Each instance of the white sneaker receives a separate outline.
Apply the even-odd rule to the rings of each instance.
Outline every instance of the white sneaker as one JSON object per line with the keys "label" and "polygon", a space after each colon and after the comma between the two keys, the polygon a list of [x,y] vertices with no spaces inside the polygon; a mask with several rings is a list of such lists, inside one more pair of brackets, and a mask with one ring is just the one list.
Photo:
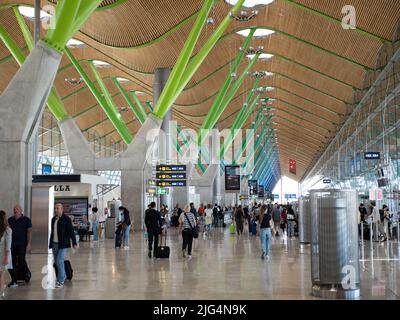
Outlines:
{"label": "white sneaker", "polygon": [[124,250],[129,250],[129,246],[124,246]]}
{"label": "white sneaker", "polygon": [[266,260],[269,261],[270,260],[270,256],[268,255],[266,255]]}
{"label": "white sneaker", "polygon": [[187,255],[188,260],[191,260],[192,258],[192,256],[191,255]]}
{"label": "white sneaker", "polygon": [[65,285],[58,282],[55,284],[55,288],[61,288]]}

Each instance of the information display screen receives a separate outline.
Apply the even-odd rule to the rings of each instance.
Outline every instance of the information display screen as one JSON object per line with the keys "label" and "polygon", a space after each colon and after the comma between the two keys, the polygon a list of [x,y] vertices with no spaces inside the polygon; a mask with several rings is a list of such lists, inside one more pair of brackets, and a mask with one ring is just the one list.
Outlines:
{"label": "information display screen", "polygon": [[240,166],[225,166],[225,190],[232,191],[240,191]]}
{"label": "information display screen", "polygon": [[248,183],[249,188],[250,192],[250,195],[257,195],[258,193],[258,180],[249,180]]}
{"label": "information display screen", "polygon": [[364,158],[368,160],[375,159],[380,159],[380,152],[365,152],[364,154]]}
{"label": "information display screen", "polygon": [[264,198],[265,194],[264,190],[264,186],[263,185],[259,185],[258,188],[258,197],[260,198]]}
{"label": "information display screen", "polygon": [[179,171],[186,171],[186,165],[157,165],[156,167],[156,171],[158,172],[169,171],[174,171],[172,172]]}
{"label": "information display screen", "polygon": [[63,210],[64,214],[68,215],[72,215],[76,218],[74,220],[77,222],[82,220],[82,216],[84,216],[85,215],[88,219],[88,198],[76,198],[72,197],[58,198],[59,197],[55,198],[55,204],[60,203],[63,205]]}

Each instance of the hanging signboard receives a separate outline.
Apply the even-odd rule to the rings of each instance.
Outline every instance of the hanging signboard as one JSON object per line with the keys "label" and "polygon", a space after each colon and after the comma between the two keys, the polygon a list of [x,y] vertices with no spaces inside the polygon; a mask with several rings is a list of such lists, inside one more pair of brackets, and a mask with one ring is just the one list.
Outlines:
{"label": "hanging signboard", "polygon": [[263,185],[259,185],[258,188],[258,197],[260,198],[264,198],[265,194],[264,191],[264,187]]}
{"label": "hanging signboard", "polygon": [[258,194],[258,180],[249,180],[248,183],[250,195],[254,195]]}
{"label": "hanging signboard", "polygon": [[364,159],[369,160],[373,160],[380,159],[380,152],[365,152],[364,155]]}
{"label": "hanging signboard", "polygon": [[296,175],[296,160],[290,159],[289,162],[289,172],[295,175]]}
{"label": "hanging signboard", "polygon": [[240,191],[240,166],[225,166],[225,190],[230,191]]}

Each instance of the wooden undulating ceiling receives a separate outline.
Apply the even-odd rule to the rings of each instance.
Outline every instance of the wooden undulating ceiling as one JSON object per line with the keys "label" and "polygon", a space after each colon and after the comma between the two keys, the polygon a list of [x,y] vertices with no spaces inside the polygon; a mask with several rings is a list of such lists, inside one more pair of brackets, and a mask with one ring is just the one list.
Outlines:
{"label": "wooden undulating ceiling", "polygon": [[[261,80],[261,85],[273,86],[275,90],[262,96],[276,99],[272,104],[274,111],[273,125],[277,130],[281,170],[281,174],[300,180],[306,171],[314,164],[353,109],[373,77],[377,75],[384,62],[379,56],[389,48],[397,48],[397,43],[392,43],[399,34],[400,1],[386,0],[350,0],[356,11],[357,30],[346,30],[341,27],[342,10],[349,0],[276,0],[271,4],[260,9],[257,17],[248,22],[233,21],[175,103],[173,110],[175,120],[184,127],[199,129],[245,39],[235,32],[250,27],[267,28],[276,32],[268,37],[254,39],[250,45],[254,47],[263,46],[265,52],[275,55],[270,60],[257,62],[251,71],[271,71],[275,75]],[[85,59],[99,59],[110,63],[113,67],[99,70],[118,107],[127,105],[110,77],[118,76],[130,79],[132,83],[122,84],[126,90],[141,90],[147,94],[139,98],[144,103],[152,100],[153,73],[156,68],[173,66],[192,27],[196,14],[203,4],[203,0],[125,0],[104,0],[100,8],[88,20],[74,38],[84,41],[87,46],[71,51],[90,75]],[[55,83],[67,110],[82,130],[95,129],[100,136],[108,135],[116,141],[122,140],[84,83],[74,86],[67,83],[64,78],[80,77],[64,55]],[[248,77],[229,106],[223,113],[218,123],[220,129],[229,128],[251,89],[255,79]],[[1,42],[0,47],[0,91],[4,89],[19,67]],[[230,5],[220,0],[212,10],[210,16],[216,22],[205,26],[195,50],[198,51],[229,11]],[[0,16],[0,22],[11,34],[21,48],[26,48],[12,10],[3,6]],[[130,109],[121,116],[134,135],[141,126]],[[34,0],[0,0],[0,4],[24,4],[33,5]],[[297,176],[289,173],[289,159],[297,159]],[[248,60],[244,59],[240,65],[238,75],[246,68]],[[254,111],[244,126],[249,127],[255,116]],[[32,22],[27,21],[32,31]],[[49,1],[42,1],[45,6]]]}

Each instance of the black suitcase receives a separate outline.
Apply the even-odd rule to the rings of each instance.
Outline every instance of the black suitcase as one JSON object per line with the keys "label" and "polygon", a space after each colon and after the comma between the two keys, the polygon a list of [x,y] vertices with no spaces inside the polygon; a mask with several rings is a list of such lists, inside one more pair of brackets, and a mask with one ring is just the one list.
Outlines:
{"label": "black suitcase", "polygon": [[29,283],[31,278],[31,272],[26,264],[25,268],[18,268],[17,273],[17,280],[24,281],[27,283]]}
{"label": "black suitcase", "polygon": [[[160,240],[160,244],[159,246],[155,248],[154,254],[155,258],[166,259],[168,259],[170,255],[170,247],[168,246],[166,246],[166,230],[165,232],[165,236],[164,238],[161,234]],[[165,246],[162,246],[162,241],[163,237],[165,240]]]}
{"label": "black suitcase", "polygon": [[[66,275],[66,279],[70,281],[72,280],[73,276],[73,271],[72,266],[69,260],[65,260],[64,262],[64,266]],[[53,266],[55,270],[56,276],[58,275],[58,269],[56,264],[54,262]]]}
{"label": "black suitcase", "polygon": [[120,248],[122,244],[122,238],[123,236],[122,227],[118,227],[115,233],[116,237],[115,235],[115,248],[119,247]]}

